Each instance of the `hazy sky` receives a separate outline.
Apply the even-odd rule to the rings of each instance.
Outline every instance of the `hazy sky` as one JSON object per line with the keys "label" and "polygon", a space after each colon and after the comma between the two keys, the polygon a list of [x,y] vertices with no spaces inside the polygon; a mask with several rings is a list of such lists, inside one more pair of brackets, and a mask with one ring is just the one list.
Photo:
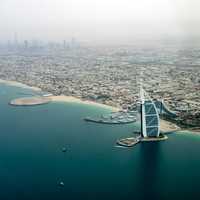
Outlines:
{"label": "hazy sky", "polygon": [[196,36],[200,35],[200,0],[0,0],[0,40],[7,40],[13,38],[16,31],[19,39],[35,39],[58,40],[67,39],[71,37],[75,37],[80,40],[90,42],[117,42],[124,43],[131,42],[137,39],[144,39],[165,37],[177,35]]}

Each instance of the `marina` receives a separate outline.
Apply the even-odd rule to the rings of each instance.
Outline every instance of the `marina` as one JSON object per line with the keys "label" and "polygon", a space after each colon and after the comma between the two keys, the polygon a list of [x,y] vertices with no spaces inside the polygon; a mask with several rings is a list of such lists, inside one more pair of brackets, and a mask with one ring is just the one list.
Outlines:
{"label": "marina", "polygon": [[96,118],[88,117],[84,118],[85,121],[97,123],[110,124],[124,124],[133,123],[137,121],[136,114],[136,112],[127,112],[121,111],[119,112],[114,112],[110,114],[102,115],[100,117]]}

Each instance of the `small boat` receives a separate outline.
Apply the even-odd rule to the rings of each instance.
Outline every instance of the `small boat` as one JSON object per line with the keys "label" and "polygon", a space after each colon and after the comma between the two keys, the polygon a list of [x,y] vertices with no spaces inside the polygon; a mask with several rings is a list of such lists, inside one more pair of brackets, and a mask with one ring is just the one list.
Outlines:
{"label": "small boat", "polygon": [[66,152],[67,150],[66,146],[65,148],[64,146],[62,149],[62,152]]}
{"label": "small boat", "polygon": [[62,182],[59,182],[59,186],[64,187],[64,182],[60,181]]}

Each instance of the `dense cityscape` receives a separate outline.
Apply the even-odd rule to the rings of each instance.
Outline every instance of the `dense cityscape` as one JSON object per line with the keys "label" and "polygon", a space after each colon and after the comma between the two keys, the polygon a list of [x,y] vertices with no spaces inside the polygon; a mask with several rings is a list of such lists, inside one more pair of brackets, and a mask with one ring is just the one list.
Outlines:
{"label": "dense cityscape", "polygon": [[89,46],[80,43],[74,39],[68,42],[64,41],[61,43],[44,43],[36,41],[30,42],[26,40],[20,43],[16,41],[12,43],[2,44],[0,48],[0,78],[6,80],[11,80],[20,82],[32,86],[36,86],[55,95],[66,95],[94,101],[125,109],[130,108],[135,105],[138,99],[139,83],[142,79],[145,90],[148,91],[153,99],[164,99],[168,106],[173,110],[178,112],[180,116],[176,120],[183,125],[189,125],[197,128],[200,121],[200,72],[199,68],[200,64],[199,50],[197,46],[192,44],[183,46],[180,42],[172,45],[169,41],[150,43],[144,47],[140,44],[136,44],[128,46],[116,46],[112,47],[98,46]]}
{"label": "dense cityscape", "polygon": [[100,200],[104,199],[115,200],[169,200],[200,199],[200,158],[200,21],[200,0],[63,0],[0,0],[0,22],[1,26],[0,39],[0,155],[0,200]]}

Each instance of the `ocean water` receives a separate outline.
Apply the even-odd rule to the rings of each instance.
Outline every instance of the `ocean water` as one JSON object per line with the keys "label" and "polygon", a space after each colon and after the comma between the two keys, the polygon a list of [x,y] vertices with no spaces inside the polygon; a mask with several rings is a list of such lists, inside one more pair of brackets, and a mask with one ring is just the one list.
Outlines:
{"label": "ocean water", "polygon": [[[150,199],[154,200],[159,199],[200,199],[200,135],[189,133],[182,133],[170,134],[168,141],[153,143],[141,143],[130,149],[116,147],[115,143],[118,138],[131,136],[133,131],[139,127],[135,124],[123,125],[108,125],[89,123],[82,120],[86,116],[95,116],[109,112],[111,111],[102,108],[74,103],[51,103],[44,105],[29,107],[15,107],[7,104],[11,99],[24,96],[24,93],[28,93],[32,90],[0,84],[0,200],[59,200],[63,199],[68,200],[100,200],[104,199],[123,200],[130,199],[143,200]],[[61,152],[63,147],[68,148],[65,153]],[[63,187],[58,184],[62,181],[64,183]]]}

